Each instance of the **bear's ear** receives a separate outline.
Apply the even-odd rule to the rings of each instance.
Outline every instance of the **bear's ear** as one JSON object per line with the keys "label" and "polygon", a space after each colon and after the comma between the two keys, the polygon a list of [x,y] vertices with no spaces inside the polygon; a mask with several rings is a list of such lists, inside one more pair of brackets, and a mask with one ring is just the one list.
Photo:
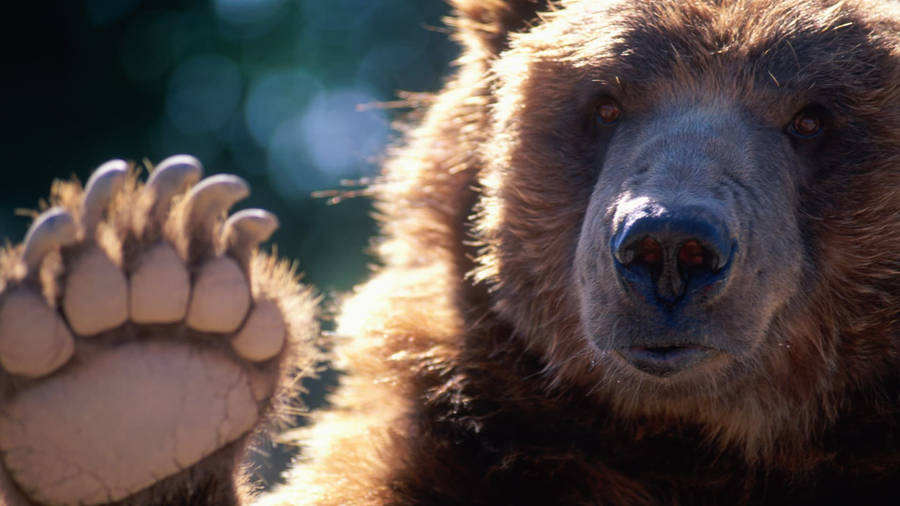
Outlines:
{"label": "bear's ear", "polygon": [[537,18],[537,13],[551,7],[553,0],[449,0],[456,12],[456,17],[451,21],[459,29],[461,41],[468,46],[477,45],[491,53],[496,54],[503,50],[507,45],[510,34],[528,28]]}

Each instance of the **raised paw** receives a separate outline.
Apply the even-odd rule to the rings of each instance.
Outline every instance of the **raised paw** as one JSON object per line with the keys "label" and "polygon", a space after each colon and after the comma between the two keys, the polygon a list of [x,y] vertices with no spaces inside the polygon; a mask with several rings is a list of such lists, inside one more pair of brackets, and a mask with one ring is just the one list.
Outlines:
{"label": "raised paw", "polygon": [[3,288],[0,294],[0,446],[3,468],[22,494],[22,502],[66,505],[101,504],[129,499],[144,503],[173,495],[173,487],[197,487],[198,476],[209,476],[210,483],[224,483],[217,492],[204,492],[216,504],[235,500],[230,476],[219,476],[235,466],[247,435],[277,409],[274,400],[285,398],[289,374],[308,373],[313,356],[313,302],[286,264],[255,252],[258,244],[268,239],[279,224],[274,216],[264,210],[245,210],[225,219],[227,209],[250,193],[247,184],[235,176],[219,175],[201,180],[202,166],[190,156],[176,156],[162,162],[143,185],[125,162],[111,161],[97,169],[83,190],[75,183],[58,183],[50,200],[57,205],[38,216],[21,246],[7,250],[0,260]]}

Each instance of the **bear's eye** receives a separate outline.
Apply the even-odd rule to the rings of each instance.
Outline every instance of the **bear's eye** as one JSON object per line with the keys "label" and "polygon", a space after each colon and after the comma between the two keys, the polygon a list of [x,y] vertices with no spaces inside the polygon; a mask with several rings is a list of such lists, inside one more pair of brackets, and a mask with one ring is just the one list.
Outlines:
{"label": "bear's eye", "polygon": [[601,126],[608,126],[616,123],[620,118],[622,114],[621,108],[617,102],[611,98],[607,97],[602,97],[597,103],[595,107],[595,115],[597,124]]}
{"label": "bear's eye", "polygon": [[810,138],[815,137],[823,131],[825,125],[824,114],[818,107],[807,107],[797,113],[787,126],[787,133],[798,138]]}

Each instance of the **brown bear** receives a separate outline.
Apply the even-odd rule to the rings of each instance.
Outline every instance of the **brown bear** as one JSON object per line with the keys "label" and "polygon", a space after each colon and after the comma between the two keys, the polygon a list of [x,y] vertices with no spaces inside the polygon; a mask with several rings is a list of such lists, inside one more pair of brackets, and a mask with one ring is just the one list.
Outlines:
{"label": "brown bear", "polygon": [[389,504],[393,505],[658,504],[807,504],[894,502],[900,495],[900,4],[894,1],[768,0],[455,0],[454,35],[464,48],[456,74],[434,98],[375,186],[382,226],[381,267],[343,305],[331,359],[346,373],[329,409],[314,414],[311,427],[291,436],[304,444],[303,456],[270,495],[256,496],[242,482],[239,462],[253,434],[261,432],[317,357],[311,299],[286,266],[254,251],[278,223],[264,210],[241,211],[223,223],[218,217],[249,189],[234,176],[199,179],[199,162],[183,155],[162,162],[143,186],[124,162],[109,162],[81,188],[62,183],[22,244],[0,258],[5,286],[0,307],[0,501],[9,504]]}

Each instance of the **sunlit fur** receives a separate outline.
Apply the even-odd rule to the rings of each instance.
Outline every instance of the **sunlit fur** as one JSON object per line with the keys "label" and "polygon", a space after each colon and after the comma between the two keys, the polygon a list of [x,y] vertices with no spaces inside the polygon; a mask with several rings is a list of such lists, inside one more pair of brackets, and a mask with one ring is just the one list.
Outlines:
{"label": "sunlit fur", "polygon": [[[450,79],[394,154],[377,189],[382,235],[375,245],[383,266],[345,302],[334,344],[346,374],[331,409],[316,415],[312,428],[299,435],[307,449],[285,486],[263,504],[494,504],[544,500],[548,503],[648,504],[823,501],[891,490],[890,477],[900,473],[900,380],[900,17],[896,2],[638,0],[561,2],[455,0],[457,16],[449,20],[464,50]],[[800,252],[781,259],[798,271],[765,318],[765,329],[729,367],[707,367],[683,381],[648,378],[609,356],[585,335],[572,275],[574,252],[597,175],[572,138],[583,135],[577,97],[589,97],[593,86],[631,86],[631,112],[649,114],[670,101],[692,99],[740,104],[759,124],[777,130],[809,101],[821,102],[834,113],[833,138],[817,155],[775,160],[799,171],[789,178],[797,189],[773,204],[796,223]],[[778,245],[779,236],[754,238]],[[733,311],[757,311],[750,303]]]}
{"label": "sunlit fur", "polygon": [[[260,417],[264,421],[252,432],[221,448],[184,472],[162,479],[152,486],[118,503],[124,505],[179,504],[207,504],[226,505],[239,503],[241,497],[250,497],[252,487],[244,471],[234,472],[242,458],[263,435],[283,431],[294,418],[296,409],[293,405],[299,381],[314,374],[316,361],[321,360],[315,315],[316,299],[309,288],[299,283],[295,264],[255,251],[246,259],[254,300],[274,300],[285,317],[286,341],[279,358],[256,368],[257,380],[278,385]],[[147,194],[139,180],[140,170],[131,170],[123,187],[114,197],[106,215],[96,231],[97,244],[116,266],[134,265],[134,256],[159,239],[159,234],[179,247],[187,258],[187,239],[173,226],[151,232],[147,228]],[[90,364],[91,358],[107,347],[122,345],[137,340],[170,339],[171,326],[145,326],[128,324],[92,337],[89,343],[80,343],[76,361]],[[49,305],[55,306],[65,285],[66,257],[72,258],[81,244],[47,254],[41,263],[36,283]],[[83,189],[80,183],[69,181],[55,181],[48,200],[41,203],[41,211],[54,206],[62,207],[77,220],[83,213]],[[21,284],[26,275],[20,246],[0,249],[0,290]],[[16,377],[0,370],[0,404],[42,379]],[[0,469],[0,504],[7,506],[31,506],[13,484],[5,469]],[[208,335],[184,327],[178,337],[183,340],[208,339]],[[173,223],[185,220],[180,208],[169,217]],[[192,271],[199,269],[200,262],[187,264]],[[228,346],[228,340],[222,340],[215,345]]]}

